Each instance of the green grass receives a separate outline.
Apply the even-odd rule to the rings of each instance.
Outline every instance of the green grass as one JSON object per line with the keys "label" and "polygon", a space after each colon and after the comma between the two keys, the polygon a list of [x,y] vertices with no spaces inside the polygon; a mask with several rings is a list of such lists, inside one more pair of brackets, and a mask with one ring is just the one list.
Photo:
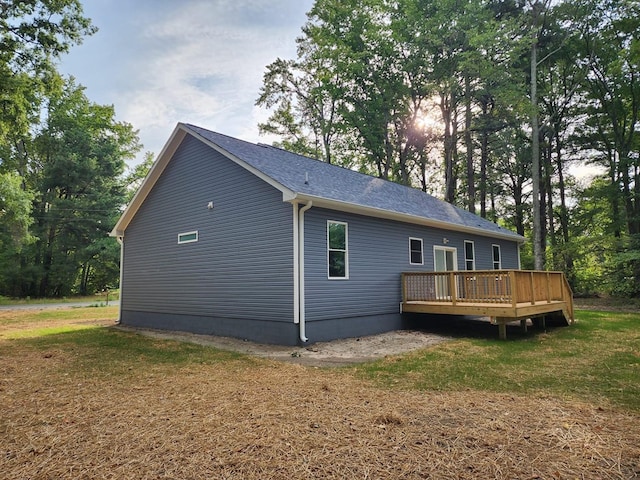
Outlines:
{"label": "green grass", "polygon": [[[98,293],[98,294],[83,296],[75,296],[56,298],[13,298],[2,296],[0,296],[0,305],[18,305],[41,304],[75,303],[82,302],[94,302],[97,304],[106,303],[107,296],[106,293]],[[119,290],[113,290],[109,292],[109,301],[119,300]]]}
{"label": "green grass", "polygon": [[[68,359],[62,366],[65,372],[95,377],[118,375],[131,375],[157,368],[178,367],[193,364],[211,364],[228,363],[234,361],[253,362],[251,358],[241,354],[183,342],[154,339],[134,333],[124,332],[113,328],[101,327],[92,327],[59,333],[47,329],[42,336],[29,338],[11,340],[4,354],[11,354],[11,347],[35,349],[45,354],[49,352],[62,352]],[[0,351],[0,360],[4,353]]]}
{"label": "green grass", "polygon": [[[481,391],[552,396],[640,411],[640,313],[617,313],[579,310],[577,314],[577,323],[570,327],[550,329],[547,333],[520,334],[510,331],[508,341],[497,340],[496,326],[486,326],[486,330],[474,330],[474,326],[461,324],[454,330],[457,338],[430,348],[344,369],[344,373],[373,381],[383,388],[432,391]],[[0,328],[8,325],[0,350],[0,361],[14,349],[35,349],[44,353],[54,351],[63,352],[68,360],[60,366],[71,373],[98,376],[116,374],[133,375],[146,369],[163,368],[193,364],[216,364],[223,368],[233,368],[237,361],[246,366],[262,362],[257,359],[200,345],[155,339],[106,327],[92,326],[79,320],[111,318],[117,316],[117,307],[106,309],[85,308],[18,313],[20,325],[11,327],[12,318],[0,319]]]}
{"label": "green grass", "polygon": [[91,329],[95,329],[95,326],[81,325],[65,325],[67,326],[34,328],[27,330],[22,330],[5,335],[5,338],[12,339],[36,338],[59,334],[73,332],[80,330]]}
{"label": "green grass", "polygon": [[476,390],[523,394],[542,394],[573,398],[594,403],[609,403],[640,411],[640,314],[584,311],[578,311],[576,324],[567,328],[556,328],[548,332],[502,341],[491,338],[461,338],[415,353],[389,358],[353,368],[357,374],[387,387],[424,390]]}

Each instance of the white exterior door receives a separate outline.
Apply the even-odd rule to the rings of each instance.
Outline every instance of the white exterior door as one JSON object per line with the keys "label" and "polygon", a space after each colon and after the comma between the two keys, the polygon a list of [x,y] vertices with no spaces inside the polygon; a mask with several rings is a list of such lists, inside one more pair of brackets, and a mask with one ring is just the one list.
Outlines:
{"label": "white exterior door", "polygon": [[[448,247],[434,246],[434,270],[438,272],[457,271],[457,249],[452,247]],[[448,276],[436,276],[436,298],[441,299],[450,298],[451,296],[449,289],[449,281]]]}

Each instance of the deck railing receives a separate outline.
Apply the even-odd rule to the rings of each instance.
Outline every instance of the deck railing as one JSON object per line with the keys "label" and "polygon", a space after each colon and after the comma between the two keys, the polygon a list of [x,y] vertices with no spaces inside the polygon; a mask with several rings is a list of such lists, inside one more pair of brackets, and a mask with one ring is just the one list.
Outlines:
{"label": "deck railing", "polygon": [[559,272],[512,270],[487,270],[481,271],[419,272],[402,273],[402,288],[403,302],[441,302],[455,305],[461,303],[509,304],[514,307],[522,303],[529,303],[533,305],[539,302],[548,302],[563,301],[567,303],[568,313],[573,317],[572,292],[563,273]]}

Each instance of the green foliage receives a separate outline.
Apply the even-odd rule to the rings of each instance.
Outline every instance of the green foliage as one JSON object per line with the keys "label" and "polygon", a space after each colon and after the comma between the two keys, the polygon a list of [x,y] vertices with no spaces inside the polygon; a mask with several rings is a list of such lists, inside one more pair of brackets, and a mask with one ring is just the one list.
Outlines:
{"label": "green foliage", "polygon": [[26,139],[23,144],[28,146],[20,158],[28,167],[20,179],[25,191],[31,191],[33,220],[30,228],[35,240],[12,257],[7,267],[11,281],[5,281],[1,291],[12,296],[30,296],[34,297],[65,296],[75,293],[86,294],[117,283],[119,276],[119,247],[108,235],[116,221],[127,198],[124,177],[125,160],[132,158],[140,148],[136,133],[130,125],[116,121],[113,107],[94,104],[85,96],[84,89],[71,80],[60,80],[60,88],[49,93],[45,111],[42,115],[44,122],[33,138]]}
{"label": "green foliage", "polygon": [[[278,59],[268,67],[258,104],[274,111],[262,131],[281,136],[281,146],[325,160],[356,167],[361,171],[406,184],[418,184],[427,192],[444,192],[444,199],[494,221],[501,219],[523,236],[538,239],[534,264],[565,271],[576,291],[632,294],[640,279],[637,275],[637,242],[630,240],[640,233],[639,145],[638,124],[640,112],[640,17],[638,3],[625,0],[585,0],[554,2],[499,2],[411,0],[392,2],[384,0],[351,1],[317,0],[309,13],[295,60]],[[570,166],[590,164],[602,166],[606,175],[593,181],[596,188],[584,190],[569,173]],[[531,60],[535,51],[537,74],[532,85]],[[591,210],[598,222],[586,225],[584,215]],[[527,252],[522,265],[529,265],[533,257]],[[532,138],[534,123],[540,126],[537,138]],[[441,179],[436,186],[428,184],[435,176]],[[531,105],[534,85],[538,101]],[[537,235],[529,235],[534,223]]]}
{"label": "green foliage", "polygon": [[23,248],[33,242],[35,238],[29,233],[29,227],[33,221],[31,214],[33,194],[22,187],[22,180],[18,175],[9,172],[0,174],[0,291],[7,291],[7,286],[11,285],[18,272],[16,262]]}
{"label": "green foliage", "polygon": [[2,35],[0,41],[0,62],[7,64],[16,69],[40,72],[48,70],[50,66],[49,62],[51,57],[56,57],[68,51],[71,45],[80,43],[84,36],[93,34],[96,30],[91,24],[89,19],[83,16],[82,6],[79,0],[22,0],[4,2],[0,11],[0,31]]}

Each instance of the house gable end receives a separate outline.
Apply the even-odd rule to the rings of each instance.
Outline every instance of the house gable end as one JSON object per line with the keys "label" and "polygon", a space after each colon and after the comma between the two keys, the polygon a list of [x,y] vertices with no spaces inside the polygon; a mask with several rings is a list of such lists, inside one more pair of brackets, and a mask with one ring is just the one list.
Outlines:
{"label": "house gable end", "polygon": [[127,227],[172,159],[175,153],[187,135],[192,136],[270,185],[282,192],[284,201],[295,197],[294,193],[259,170],[196,132],[184,124],[179,123],[153,164],[143,182],[111,232],[109,236],[122,237]]}

